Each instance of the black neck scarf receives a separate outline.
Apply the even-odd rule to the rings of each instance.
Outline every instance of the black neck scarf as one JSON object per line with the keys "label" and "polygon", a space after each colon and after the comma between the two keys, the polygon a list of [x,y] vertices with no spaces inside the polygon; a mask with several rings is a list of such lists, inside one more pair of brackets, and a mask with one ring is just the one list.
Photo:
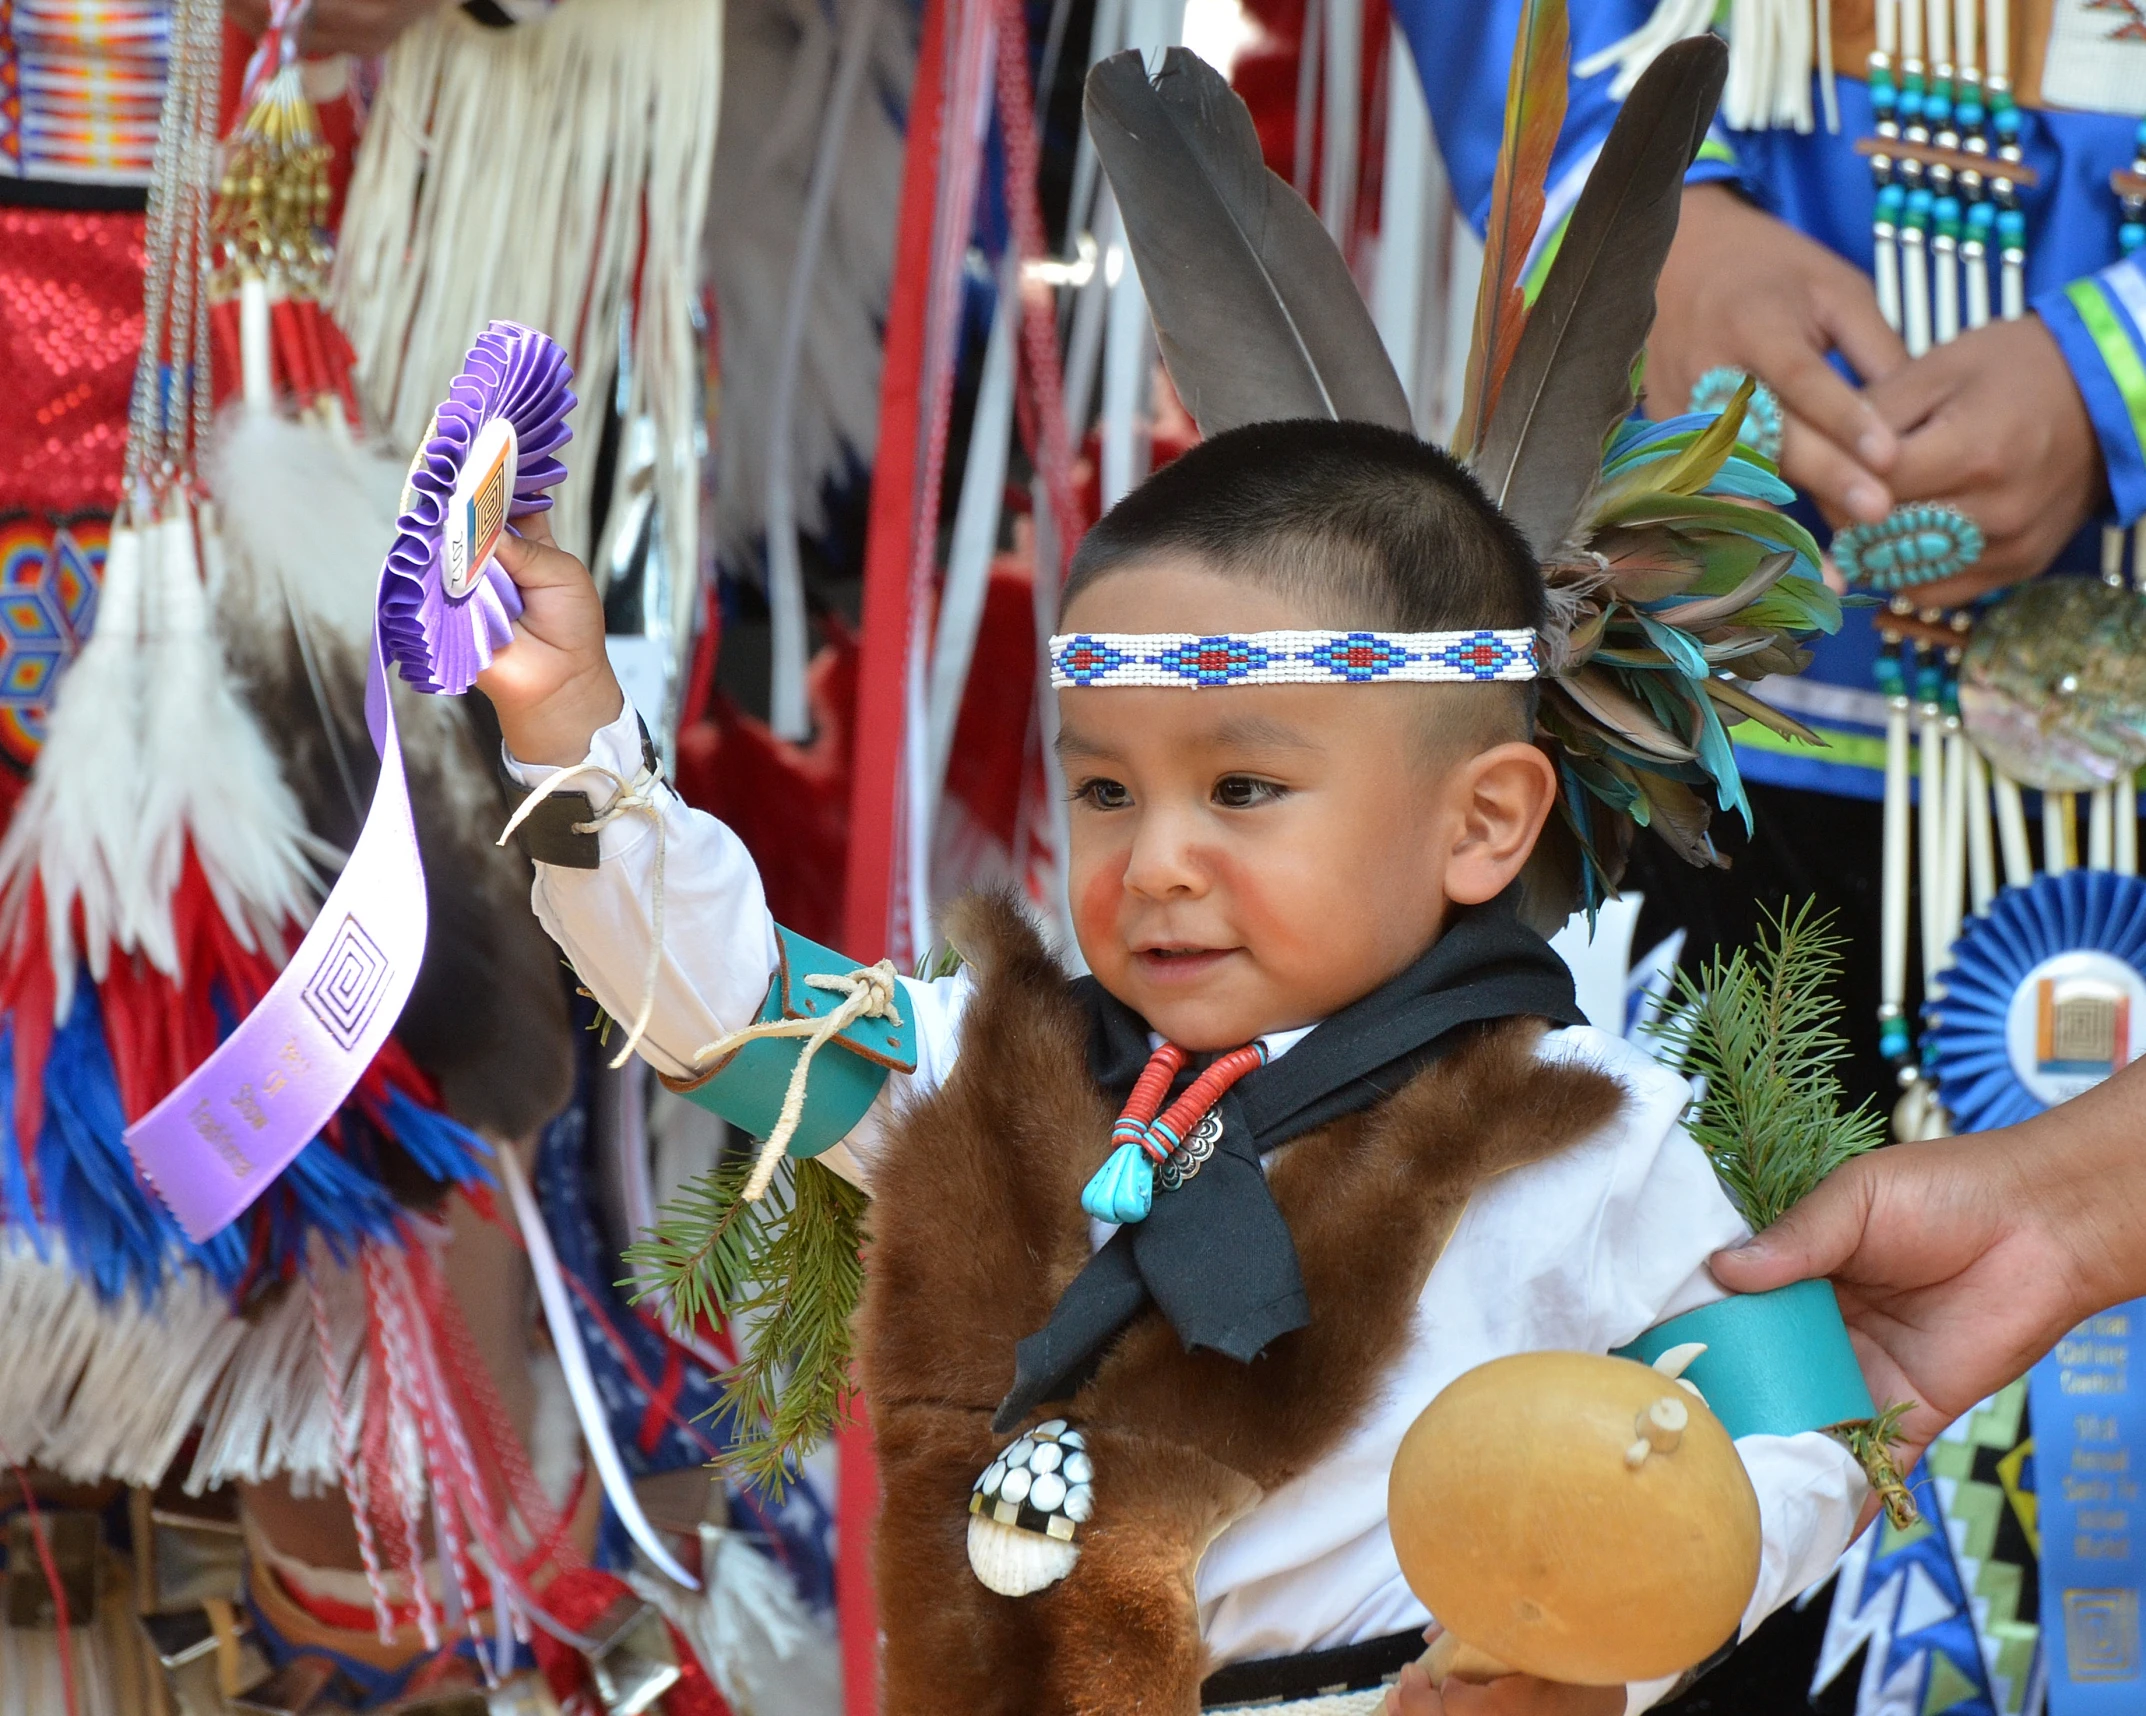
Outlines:
{"label": "black neck scarf", "polygon": [[[1385,1098],[1463,1039],[1469,1028],[1510,1017],[1537,1016],[1562,1025],[1583,1023],[1569,971],[1544,939],[1519,921],[1512,891],[1485,905],[1459,912],[1427,953],[1387,983],[1323,1022],[1279,1059],[1244,1076],[1217,1104],[1223,1130],[1212,1155],[1176,1192],[1159,1190],[1146,1220],[1121,1228],[1068,1286],[1045,1327],[1017,1344],[1015,1384],[996,1412],[994,1430],[1008,1434],[1041,1403],[1068,1397],[1087,1379],[1116,1335],[1153,1300],[1189,1350],[1205,1346],[1247,1363],[1279,1336],[1308,1324],[1309,1313],[1292,1236],[1269,1190],[1260,1158],[1291,1140]],[[1120,1106],[1151,1055],[1148,1025],[1086,977],[1074,985],[1092,1015],[1089,1071]]]}

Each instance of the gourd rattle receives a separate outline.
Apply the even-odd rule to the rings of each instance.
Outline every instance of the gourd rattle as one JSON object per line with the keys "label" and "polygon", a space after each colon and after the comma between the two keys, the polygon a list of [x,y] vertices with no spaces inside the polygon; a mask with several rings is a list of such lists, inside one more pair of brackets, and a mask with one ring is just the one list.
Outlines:
{"label": "gourd rattle", "polygon": [[1634,1361],[1578,1353],[1540,1352],[1499,1358],[1466,1372],[1438,1395],[1405,1435],[1389,1478],[1389,1526],[1403,1575],[1445,1630],[1426,1663],[1435,1678],[1487,1679],[1512,1671],[1577,1684],[1608,1685],[1674,1676],[1706,1660],[1732,1638],[1757,1582],[1761,1539],[1758,1501],[1728,1432],[1686,1383]]}

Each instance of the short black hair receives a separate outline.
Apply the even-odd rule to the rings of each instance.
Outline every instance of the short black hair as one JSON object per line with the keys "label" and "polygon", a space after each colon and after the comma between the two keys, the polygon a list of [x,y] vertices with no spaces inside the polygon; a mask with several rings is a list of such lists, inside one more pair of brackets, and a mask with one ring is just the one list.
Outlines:
{"label": "short black hair", "polygon": [[1061,601],[1062,613],[1085,588],[1113,571],[1167,554],[1192,557],[1221,575],[1274,590],[1297,602],[1328,628],[1419,632],[1481,628],[1540,629],[1546,608],[1542,572],[1525,539],[1457,460],[1404,432],[1363,423],[1294,419],[1243,426],[1202,442],[1157,472],[1105,514],[1076,551]]}

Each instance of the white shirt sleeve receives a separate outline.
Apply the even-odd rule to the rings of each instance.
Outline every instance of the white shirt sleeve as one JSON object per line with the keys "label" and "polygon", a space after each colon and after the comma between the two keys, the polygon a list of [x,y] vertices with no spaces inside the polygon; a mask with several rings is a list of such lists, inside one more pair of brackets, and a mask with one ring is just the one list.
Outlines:
{"label": "white shirt sleeve", "polygon": [[[660,873],[662,953],[654,969],[653,1002],[640,1053],[657,1070],[675,1078],[692,1076],[699,1049],[756,1018],[778,963],[778,943],[757,868],[735,833],[657,782],[651,811],[619,816],[598,829],[599,865],[590,870],[536,863],[531,902],[539,920],[563,951],[579,978],[615,1020],[634,1020],[648,994]],[[888,1117],[942,1083],[956,1057],[959,1021],[973,983],[966,971],[927,984],[900,979],[901,1006],[917,1027],[918,1066],[914,1075],[893,1074],[866,1118],[825,1158],[830,1166],[865,1185]],[[566,790],[585,792],[600,813],[622,789],[606,783],[631,781],[643,762],[639,720],[629,702],[617,719],[594,735],[587,760],[593,770],[562,783]],[[505,763],[516,781],[531,788],[556,772],[508,756]]]}
{"label": "white shirt sleeve", "polygon": [[[1592,1031],[1572,1032],[1575,1051],[1602,1056],[1633,1093],[1632,1120],[1597,1231],[1588,1297],[1599,1319],[1594,1348],[1614,1351],[1665,1320],[1727,1297],[1705,1265],[1712,1252],[1750,1238],[1750,1232],[1680,1117],[1686,1094],[1681,1080],[1628,1047]],[[1826,1577],[1851,1540],[1868,1487],[1859,1464],[1842,1443],[1818,1430],[1790,1436],[1747,1436],[1736,1444],[1759,1501],[1762,1529],[1761,1571],[1738,1634],[1747,1637],[1768,1615]],[[1627,1716],[1650,1708],[1672,1690],[1674,1679],[1629,1688]]]}

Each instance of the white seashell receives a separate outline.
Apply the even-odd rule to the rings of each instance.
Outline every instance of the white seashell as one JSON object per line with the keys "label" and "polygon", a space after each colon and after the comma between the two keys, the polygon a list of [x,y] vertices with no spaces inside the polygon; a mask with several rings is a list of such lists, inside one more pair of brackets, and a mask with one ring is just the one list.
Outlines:
{"label": "white seashell", "polygon": [[972,1569],[985,1588],[1005,1597],[1020,1597],[1038,1592],[1068,1576],[1080,1554],[1078,1545],[1007,1526],[980,1515],[969,1516],[967,1546]]}
{"label": "white seashell", "polygon": [[1084,1523],[1090,1516],[1093,1510],[1092,1488],[1086,1482],[1069,1487],[1062,1504],[1062,1510],[1065,1516],[1077,1524]]}
{"label": "white seashell", "polygon": [[995,1496],[1006,1473],[1006,1462],[1001,1458],[993,1462],[983,1475],[979,1485],[985,1494]]}
{"label": "white seashell", "polygon": [[1009,1471],[999,1489],[1000,1500],[1017,1504],[1026,1499],[1030,1492],[1031,1474],[1024,1468]]}
{"label": "white seashell", "polygon": [[1055,1444],[1046,1443],[1038,1446],[1029,1462],[1031,1470],[1039,1474],[1055,1471],[1064,1457],[1063,1450]]}
{"label": "white seashell", "polygon": [[1093,1474],[1092,1462],[1087,1454],[1076,1451],[1065,1457],[1062,1469],[1065,1479],[1069,1485],[1082,1485],[1091,1482]]}
{"label": "white seashell", "polygon": [[1027,1465],[1035,1449],[1035,1442],[1025,1435],[1007,1450],[1002,1457],[1010,1468],[1021,1468]]}
{"label": "white seashell", "polygon": [[1036,1427],[1032,1434],[1038,1438],[1055,1439],[1062,1437],[1068,1428],[1067,1421],[1062,1419],[1053,1419]]}
{"label": "white seashell", "polygon": [[1041,1512],[1049,1513],[1058,1508],[1067,1494],[1067,1487],[1063,1479],[1054,1471],[1036,1476],[1029,1492],[1029,1504]]}

